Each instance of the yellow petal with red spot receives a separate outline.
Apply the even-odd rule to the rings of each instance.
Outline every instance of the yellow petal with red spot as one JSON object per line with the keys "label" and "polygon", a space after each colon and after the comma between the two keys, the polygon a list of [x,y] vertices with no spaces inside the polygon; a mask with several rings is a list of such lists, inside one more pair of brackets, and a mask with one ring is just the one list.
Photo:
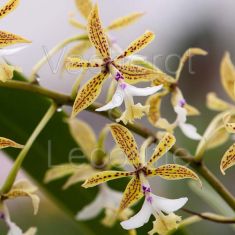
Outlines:
{"label": "yellow petal with red spot", "polygon": [[20,1],[21,0],[11,0],[7,2],[4,6],[0,8],[0,18],[3,18],[4,17],[11,12],[19,5]]}
{"label": "yellow petal with red spot", "polygon": [[127,208],[132,206],[133,205],[144,196],[143,192],[142,191],[142,187],[140,179],[136,176],[134,176],[128,184],[123,194],[123,198],[122,198],[119,209],[121,211]]}
{"label": "yellow petal with red spot", "polygon": [[115,30],[128,26],[133,23],[137,21],[138,19],[144,15],[144,13],[139,12],[135,12],[133,13],[128,15],[117,19],[110,24],[107,28],[106,30]]}
{"label": "yellow petal with red spot", "polygon": [[175,143],[176,141],[175,137],[171,134],[170,133],[166,133],[162,139],[160,141],[155,150],[153,154],[148,162],[148,166],[150,166],[155,162],[159,160],[162,156],[170,150]]}
{"label": "yellow petal with red spot", "polygon": [[235,144],[233,144],[225,153],[222,159],[220,166],[221,171],[225,176],[225,171],[231,167],[235,165]]}
{"label": "yellow petal with red spot", "polygon": [[20,43],[29,43],[32,42],[18,35],[13,34],[9,32],[4,31],[0,31],[0,48],[1,48],[15,44]]}
{"label": "yellow petal with red spot", "polygon": [[189,48],[183,55],[181,58],[176,74],[176,80],[178,80],[181,74],[183,67],[187,60],[193,56],[197,55],[201,55],[204,56],[208,54],[206,51],[199,48]]}
{"label": "yellow petal with red spot", "polygon": [[97,50],[103,58],[104,60],[108,60],[110,57],[110,53],[109,46],[108,42],[107,37],[103,28],[100,20],[98,7],[99,6],[95,5],[91,12],[89,16],[88,23],[88,35],[90,40],[93,45]]}
{"label": "yellow petal with red spot", "polygon": [[224,88],[230,98],[235,101],[234,85],[235,83],[235,69],[230,57],[230,54],[227,52],[224,56],[222,60],[220,69],[221,77],[221,81]]}
{"label": "yellow petal with red spot", "polygon": [[233,133],[234,135],[235,131],[235,123],[230,121],[232,117],[230,116],[232,115],[227,114],[229,115],[225,115],[223,119],[224,124],[226,129],[229,133]]}
{"label": "yellow petal with red spot", "polygon": [[124,51],[121,55],[117,57],[117,59],[121,59],[125,57],[129,56],[135,53],[136,53],[146,47],[155,37],[154,33],[149,31],[146,31],[146,32],[130,44]]}
{"label": "yellow petal with red spot", "polygon": [[131,176],[133,174],[132,172],[112,171],[104,171],[99,173],[98,173],[90,177],[86,180],[82,186],[85,188],[88,188],[93,187],[111,180],[113,180],[125,177]]}
{"label": "yellow petal with red spot", "polygon": [[73,107],[72,117],[74,117],[80,112],[85,109],[94,102],[99,95],[101,91],[102,86],[107,77],[107,73],[103,72],[97,75],[86,83],[81,90],[80,89],[75,100]]}
{"label": "yellow petal with red spot", "polygon": [[229,103],[219,98],[216,93],[212,92],[211,92],[207,94],[207,107],[212,110],[219,111],[224,111],[228,109],[229,109],[230,105]]}
{"label": "yellow petal with red spot", "polygon": [[24,146],[17,143],[9,139],[2,137],[0,137],[0,149],[7,148],[7,147],[20,148],[24,148]]}
{"label": "yellow petal with red spot", "polygon": [[135,140],[131,132],[125,127],[119,124],[114,124],[110,125],[111,132],[114,139],[117,144],[122,150],[125,154],[131,164],[137,169],[141,166],[140,158],[137,145]]}
{"label": "yellow petal with red spot", "polygon": [[82,15],[83,17],[87,19],[92,9],[93,4],[92,3],[90,0],[75,0],[75,3],[78,9]]}
{"label": "yellow petal with red spot", "polygon": [[124,78],[127,83],[132,84],[142,82],[149,82],[154,80],[158,80],[160,85],[165,83],[165,81],[166,76],[162,71],[158,70],[154,70],[145,68],[140,66],[128,64],[123,65],[115,63],[116,68],[121,72]]}
{"label": "yellow petal with red spot", "polygon": [[147,176],[152,176],[156,175],[159,176],[164,179],[171,180],[177,180],[184,179],[188,178],[196,180],[202,185],[201,181],[198,176],[198,175],[188,168],[180,165],[174,164],[165,164],[167,165],[163,165],[155,169],[148,169],[147,172]]}
{"label": "yellow petal with red spot", "polygon": [[101,67],[103,65],[103,61],[101,60],[95,59],[97,60],[89,61],[78,58],[74,58],[76,57],[72,58],[71,57],[67,59],[66,64],[66,68],[69,70],[76,70],[80,68],[97,67]]}

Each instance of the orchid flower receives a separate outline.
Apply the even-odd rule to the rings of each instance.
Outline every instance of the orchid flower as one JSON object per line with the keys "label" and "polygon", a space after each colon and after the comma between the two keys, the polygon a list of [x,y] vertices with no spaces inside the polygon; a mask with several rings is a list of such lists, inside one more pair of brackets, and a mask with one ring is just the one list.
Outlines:
{"label": "orchid flower", "polygon": [[[97,149],[104,153],[102,157],[105,163],[101,168],[109,169],[115,165],[116,167],[123,159],[114,158],[113,155],[117,153],[115,148],[112,150],[110,155],[112,158],[110,159],[104,148],[104,142],[106,137],[108,133],[108,129],[106,127],[102,129],[100,133],[99,138],[96,138],[95,134],[90,126],[85,122],[80,120],[74,119],[68,120],[69,128],[70,132],[74,139],[82,149],[82,151],[85,155],[89,163],[75,164],[68,163],[59,165],[48,170],[46,173],[44,181],[46,183],[69,176],[68,180],[66,182],[63,186],[63,189],[67,189],[72,186],[86,180],[90,176],[99,172],[99,167],[91,164],[94,159],[94,155]],[[127,209],[119,213],[118,208],[120,202],[123,194],[117,191],[113,190],[106,185],[101,185],[99,193],[91,204],[85,207],[82,211],[78,212],[76,219],[80,220],[86,220],[95,218],[101,211],[101,210],[105,209],[105,218],[101,221],[104,225],[109,227],[113,226],[117,219],[120,221],[128,218],[132,214],[131,210]],[[84,135],[86,135],[86,139],[84,139]]]}
{"label": "orchid flower", "polygon": [[145,199],[142,207],[140,211],[136,215],[125,221],[121,222],[121,225],[124,229],[129,230],[136,229],[142,226],[147,223],[152,215],[154,215],[155,219],[153,231],[152,229],[149,234],[153,234],[157,233],[160,235],[166,235],[169,231],[178,227],[178,224],[181,220],[181,218],[173,213],[183,207],[187,202],[189,198],[170,199],[159,197],[153,194],[150,186],[147,180],[142,176],[143,180],[142,185],[142,189],[144,193]]}
{"label": "orchid flower", "polygon": [[12,188],[8,193],[2,194],[0,196],[1,205],[0,212],[0,219],[4,221],[8,227],[9,228],[8,235],[35,235],[37,230],[36,228],[30,228],[27,232],[23,233],[21,229],[13,222],[11,220],[8,209],[7,209],[5,201],[11,199],[15,199],[21,197],[30,197],[32,201],[34,210],[34,214],[36,215],[38,211],[40,199],[39,198],[36,194],[37,188],[34,186],[29,182],[25,180],[20,180],[14,184]]}
{"label": "orchid flower", "polygon": [[[105,28],[105,31],[109,32],[115,30],[117,30],[121,28],[126,27],[135,22],[144,15],[142,12],[135,12],[125,16],[117,19],[112,22],[109,26]],[[82,15],[86,22],[88,21],[90,12],[91,12],[94,5],[91,0],[75,0],[75,3],[78,10],[81,15]],[[82,56],[92,45],[89,41],[85,40],[83,41],[78,43],[73,47],[71,49],[67,54],[65,58],[73,56]],[[87,32],[87,28],[86,24],[84,24],[75,19],[74,14],[70,14],[69,21],[70,24],[76,28],[85,31],[85,33]],[[63,64],[66,65],[66,62]]]}
{"label": "orchid flower", "polygon": [[[171,93],[171,102],[174,109],[179,103],[178,95],[182,96],[182,99],[184,99],[181,91],[178,85],[179,80],[184,66],[187,60],[191,57],[196,55],[200,55],[204,56],[207,55],[207,52],[199,48],[189,48],[183,55],[180,60],[177,71],[176,72],[175,78],[169,79],[168,78],[167,82],[163,83],[164,87],[165,88],[163,92],[155,94],[149,97],[146,104],[150,105],[150,109],[148,117],[149,122],[154,126],[160,128],[162,127],[158,125],[161,118],[161,109],[162,99],[170,93]],[[186,111],[187,116],[192,116],[199,115],[200,113],[196,108],[192,106],[185,102],[184,104],[184,108],[187,112]],[[156,80],[152,82],[152,86],[159,85],[159,81],[157,80]]]}
{"label": "orchid flower", "polygon": [[[222,120],[223,128],[219,128],[217,125],[217,132],[213,132],[214,138],[218,139],[219,141],[216,147],[224,143],[228,138],[226,132],[229,134],[234,134],[235,132],[234,113],[235,109],[235,105],[230,102],[225,101],[217,96],[217,94],[213,92],[210,92],[207,97],[207,106],[211,109],[217,111],[222,112],[220,116]],[[221,82],[224,89],[227,95],[233,103],[235,101],[235,69],[231,59],[230,55],[227,51],[224,56],[221,62],[220,68],[221,78]],[[224,175],[226,170],[235,165],[235,143],[229,147],[229,148],[224,154],[221,161],[220,169]]]}
{"label": "orchid flower", "polygon": [[107,104],[100,108],[96,109],[96,111],[103,111],[110,110],[117,107],[121,106],[124,101],[126,109],[125,111],[117,121],[121,121],[125,124],[129,123],[127,122],[133,123],[134,119],[139,119],[145,114],[143,113],[148,113],[149,109],[149,105],[147,105],[143,106],[139,103],[135,105],[133,100],[133,96],[146,96],[151,95],[159,91],[162,87],[162,85],[156,86],[154,87],[138,88],[134,86],[128,84],[124,82],[124,79],[121,74],[117,71],[116,74],[117,88],[113,96],[111,101]]}
{"label": "orchid flower", "polygon": [[[97,68],[101,68],[101,72],[89,81],[79,90],[76,98],[74,104],[73,108],[72,117],[74,117],[80,112],[86,108],[95,101],[101,92],[101,89],[103,84],[111,72],[115,69],[123,77],[125,82],[129,83],[148,82],[152,80],[159,80],[159,82],[165,79],[165,76],[163,72],[159,70],[154,70],[148,69],[143,67],[130,64],[122,64],[121,60],[141,50],[149,44],[154,38],[154,34],[149,31],[146,32],[136,40],[132,42],[126,50],[121,54],[115,58],[111,59],[109,43],[107,37],[103,28],[99,16],[98,7],[96,4],[91,11],[88,20],[88,35],[91,42],[94,47],[95,47],[101,58],[91,61],[84,60],[79,58],[68,58],[66,65],[69,70],[75,70],[82,67],[85,68],[90,67]],[[117,73],[112,76],[115,80]]]}
{"label": "orchid flower", "polygon": [[100,189],[98,194],[93,202],[82,209],[76,216],[77,220],[88,220],[92,219],[96,217],[100,214],[103,209],[105,209],[106,216],[105,217],[102,221],[104,225],[109,227],[113,226],[117,219],[122,220],[125,218],[130,218],[128,217],[134,213],[129,209],[126,209],[120,213],[118,215],[118,207],[121,201],[122,197],[122,193],[117,191],[113,190],[106,185],[108,184],[104,184],[100,186]]}
{"label": "orchid flower", "polygon": [[186,167],[180,165],[174,164],[167,164],[156,168],[152,168],[152,165],[158,160],[174,145],[175,141],[174,136],[168,133],[161,139],[149,161],[145,162],[145,145],[142,146],[141,150],[141,154],[139,154],[137,145],[133,136],[129,130],[123,126],[118,124],[112,124],[110,127],[113,136],[117,144],[123,151],[127,157],[130,164],[134,167],[134,171],[106,171],[100,172],[88,178],[83,185],[83,187],[87,188],[96,186],[111,180],[117,179],[125,177],[132,177],[124,192],[122,200],[120,204],[119,211],[121,211],[129,207],[134,204],[144,196],[143,186],[142,181],[143,182],[142,178],[146,179],[150,177],[159,176],[165,179],[172,180],[177,180],[182,179],[189,178],[200,181],[197,175],[191,170]]}
{"label": "orchid flower", "polygon": [[174,106],[174,110],[177,115],[176,120],[171,124],[165,119],[161,118],[158,120],[157,125],[161,128],[165,129],[170,132],[173,132],[176,127],[179,127],[186,137],[187,137],[194,140],[201,140],[202,138],[202,136],[201,135],[197,133],[197,131],[196,127],[191,124],[186,123],[187,121],[187,111],[185,107],[186,103],[186,102],[181,92],[179,91],[178,90],[177,102],[175,108]]}
{"label": "orchid flower", "polygon": [[177,114],[176,124],[175,122],[175,124],[179,126],[181,130],[185,135],[186,136],[191,139],[196,140],[201,140],[201,135],[197,133],[197,129],[193,125],[186,123],[187,119],[187,111],[184,107],[184,106],[186,103],[184,99],[182,100],[180,100],[178,104],[174,109]]}

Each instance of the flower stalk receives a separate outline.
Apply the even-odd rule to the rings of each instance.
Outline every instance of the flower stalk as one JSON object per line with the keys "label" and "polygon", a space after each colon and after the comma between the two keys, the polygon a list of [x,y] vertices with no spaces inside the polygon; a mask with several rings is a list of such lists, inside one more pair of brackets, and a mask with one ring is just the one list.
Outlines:
{"label": "flower stalk", "polygon": [[50,107],[42,119],[39,123],[34,131],[28,140],[25,146],[20,153],[15,161],[11,170],[2,188],[1,189],[1,193],[4,194],[8,193],[11,189],[15,181],[17,175],[20,169],[25,158],[33,144],[41,132],[42,131],[53,116],[57,109],[57,105],[54,103],[52,103]]}
{"label": "flower stalk", "polygon": [[[194,157],[190,154],[189,154],[187,150],[174,146],[170,151],[177,154],[178,158],[179,157],[186,162],[192,164],[192,168],[201,174],[202,177],[206,179],[209,184],[216,190],[227,203],[235,212],[235,199],[222,183],[217,178],[208,168],[199,162],[195,161]],[[63,94],[35,85],[26,82],[14,81],[8,81],[4,83],[0,83],[0,87],[4,87],[22,90],[27,91],[38,94],[51,99],[56,103],[62,105],[67,105],[72,106],[74,101],[70,96]],[[154,133],[140,124],[138,122],[134,124],[127,124],[126,127],[137,134],[144,138],[152,137],[156,142],[157,139]],[[87,111],[93,112],[97,114],[105,117],[109,119],[115,119],[120,117],[120,113],[116,110],[111,110],[107,112],[96,112],[94,111],[102,105],[94,103],[88,107]]]}
{"label": "flower stalk", "polygon": [[32,72],[30,76],[29,80],[31,83],[35,83],[36,81],[37,74],[38,72],[45,63],[51,58],[59,51],[69,44],[73,42],[88,40],[88,35],[85,34],[83,35],[76,36],[66,39],[57,45],[52,49],[51,49],[47,55],[46,55],[40,60],[36,63],[32,70]]}

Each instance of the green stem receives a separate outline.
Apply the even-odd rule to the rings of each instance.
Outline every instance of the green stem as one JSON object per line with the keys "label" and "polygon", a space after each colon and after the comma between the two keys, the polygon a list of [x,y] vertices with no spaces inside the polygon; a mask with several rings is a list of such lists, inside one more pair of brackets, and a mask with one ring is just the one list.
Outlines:
{"label": "green stem", "polygon": [[229,191],[219,180],[206,166],[204,163],[198,163],[194,161],[193,165],[192,163],[194,169],[195,169],[200,173],[215,190],[227,203],[235,212],[235,199],[234,197]]}
{"label": "green stem", "polygon": [[[203,163],[196,161],[193,156],[189,154],[187,150],[181,148],[176,146],[175,146],[170,150],[187,163],[191,163],[191,166],[205,178],[208,182],[220,195],[235,212],[235,198],[231,194],[224,186],[216,177]],[[0,82],[0,87],[4,87],[16,89],[23,90],[38,94],[51,99],[56,103],[60,105],[68,105],[72,106],[74,101],[70,96],[52,91],[42,87],[25,82],[13,81],[8,81],[4,83]],[[156,141],[157,141],[156,137],[154,133],[148,129],[142,126],[141,124],[136,123],[134,124],[127,124],[127,128],[139,135],[145,139],[151,137]],[[93,112],[97,114],[105,117],[110,120],[114,120],[120,116],[120,112],[116,110],[117,109],[107,112],[95,112],[95,109],[99,108],[101,105],[97,103],[93,103],[92,105],[87,108],[87,111]]]}
{"label": "green stem", "polygon": [[45,56],[33,67],[32,72],[30,76],[29,81],[33,83],[36,81],[36,76],[41,67],[54,55],[59,51],[62,49],[67,45],[73,42],[84,40],[88,40],[88,36],[84,34],[84,35],[77,36],[66,39],[57,45],[52,49],[49,52],[46,56]]}
{"label": "green stem", "polygon": [[227,217],[211,213],[206,212],[204,213],[198,213],[188,209],[185,208],[181,209],[187,213],[198,216],[199,217],[203,219],[218,223],[227,224],[235,224],[235,217]]}
{"label": "green stem", "polygon": [[11,189],[15,181],[17,175],[25,158],[34,142],[38,136],[47,124],[57,110],[57,106],[54,102],[50,107],[47,112],[42,119],[28,140],[25,146],[20,153],[15,161],[11,170],[1,190],[1,193],[4,194],[8,193]]}

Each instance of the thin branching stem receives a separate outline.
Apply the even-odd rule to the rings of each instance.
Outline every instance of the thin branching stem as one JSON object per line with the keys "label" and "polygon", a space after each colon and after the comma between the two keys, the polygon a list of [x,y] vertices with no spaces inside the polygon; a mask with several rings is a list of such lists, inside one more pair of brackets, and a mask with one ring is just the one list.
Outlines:
{"label": "thin branching stem", "polygon": [[[190,154],[189,154],[187,150],[180,147],[175,146],[170,150],[175,156],[179,157],[184,161],[191,164],[189,165],[196,171],[213,187],[215,191],[219,193],[220,195],[235,212],[235,198],[219,180],[205,165],[202,161],[195,161],[194,157]],[[73,106],[74,99],[67,95],[63,94],[35,85],[31,84],[27,82],[15,81],[8,81],[4,83],[0,82],[0,87],[10,88],[28,91],[34,93],[39,94],[43,96],[51,99],[58,105],[66,105]],[[136,123],[134,124],[128,124],[126,127],[135,133],[146,139],[146,138],[153,137],[156,143],[157,139],[154,133],[140,124]],[[98,108],[102,106],[98,103],[94,103],[86,109],[90,112],[95,112],[97,114],[105,117],[112,121],[119,117],[120,117],[120,112],[116,109],[111,111],[101,112],[96,112],[94,111]]]}
{"label": "thin branching stem", "polygon": [[36,139],[47,124],[49,121],[53,116],[57,109],[57,105],[53,102],[48,110],[33,132],[22,150],[19,154],[12,167],[2,188],[1,189],[1,193],[4,194],[8,193],[11,189],[15,181],[17,175],[21,167],[23,162],[29,151]]}
{"label": "thin branching stem", "polygon": [[203,219],[218,223],[227,224],[235,224],[235,217],[227,217],[211,213],[205,212],[206,213],[201,213],[195,212],[191,210],[184,208],[182,210],[187,213],[190,214],[195,215]]}
{"label": "thin branching stem", "polygon": [[77,41],[88,40],[88,35],[84,34],[84,35],[75,36],[64,40],[53,48],[41,59],[36,63],[32,70],[32,72],[30,76],[29,81],[33,83],[36,81],[37,74],[41,67],[51,58],[58,52],[62,49],[69,44]]}

